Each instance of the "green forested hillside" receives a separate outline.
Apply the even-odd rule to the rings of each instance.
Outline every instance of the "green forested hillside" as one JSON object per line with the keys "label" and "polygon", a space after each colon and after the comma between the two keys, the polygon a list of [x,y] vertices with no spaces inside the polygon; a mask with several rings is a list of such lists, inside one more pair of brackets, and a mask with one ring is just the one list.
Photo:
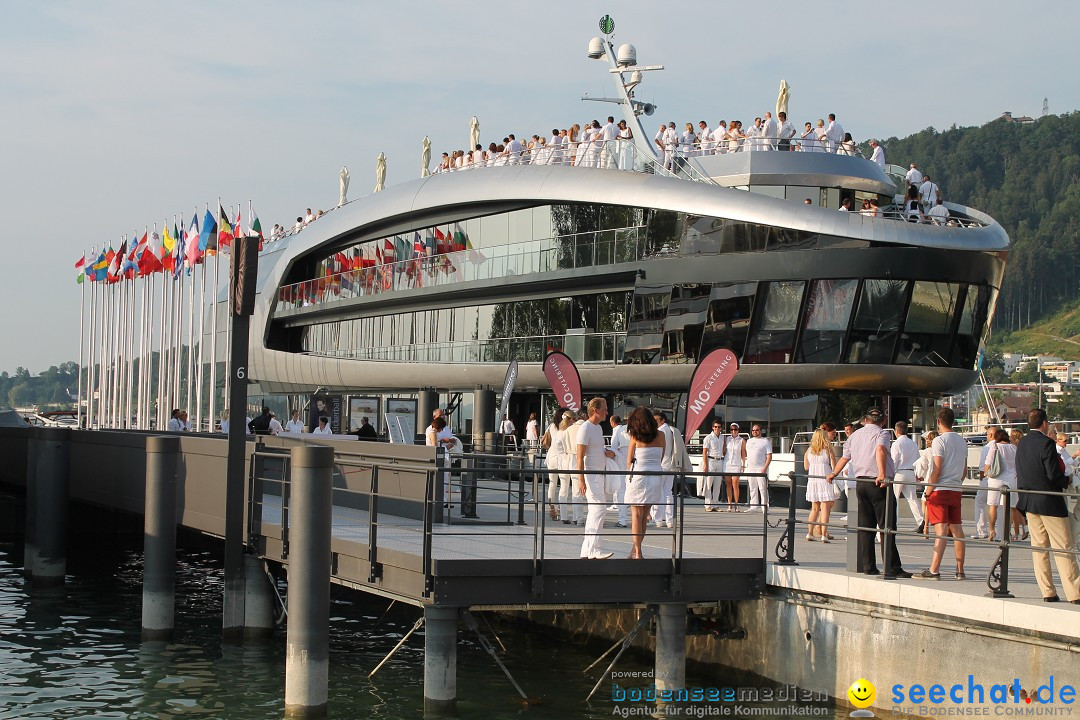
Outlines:
{"label": "green forested hillside", "polygon": [[905,166],[914,161],[940,185],[946,200],[967,205],[988,213],[1003,225],[1013,243],[994,326],[995,334],[1023,329],[1043,318],[1074,306],[1080,299],[1080,112],[1063,115],[1049,115],[1032,124],[1011,123],[998,119],[980,127],[956,128],[941,132],[929,128],[908,138],[884,140],[889,162]]}

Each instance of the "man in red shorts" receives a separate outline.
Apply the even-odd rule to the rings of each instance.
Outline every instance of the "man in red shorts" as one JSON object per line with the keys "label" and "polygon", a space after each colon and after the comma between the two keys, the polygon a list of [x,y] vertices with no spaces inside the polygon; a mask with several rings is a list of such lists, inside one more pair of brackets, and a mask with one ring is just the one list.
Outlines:
{"label": "man in red shorts", "polygon": [[952,408],[942,408],[936,418],[939,435],[933,441],[931,454],[932,466],[925,495],[927,504],[927,523],[933,526],[936,536],[930,568],[913,576],[917,579],[940,580],[940,568],[946,548],[948,535],[953,536],[956,561],[956,579],[965,580],[964,568],[965,546],[961,515],[962,484],[967,465],[967,444],[963,437],[952,431],[955,419]]}

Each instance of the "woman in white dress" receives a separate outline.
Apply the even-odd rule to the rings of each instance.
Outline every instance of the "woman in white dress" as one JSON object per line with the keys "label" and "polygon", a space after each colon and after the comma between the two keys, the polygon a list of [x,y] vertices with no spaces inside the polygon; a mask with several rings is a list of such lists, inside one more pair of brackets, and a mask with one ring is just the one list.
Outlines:
{"label": "woman in white dress", "polygon": [[661,476],[652,473],[662,472],[661,462],[666,446],[665,435],[659,431],[651,410],[643,406],[638,406],[627,419],[627,431],[630,441],[627,451],[628,460],[627,469],[632,472],[627,479],[624,502],[631,506],[632,515],[631,522],[633,547],[628,559],[643,559],[641,547],[647,525],[646,518],[649,507],[660,502],[662,481]]}
{"label": "woman in white dress", "polygon": [[730,123],[728,133],[728,153],[740,152],[741,141],[747,137],[742,131],[742,121],[735,120]]}
{"label": "woman in white dress", "polygon": [[840,155],[855,156],[856,154],[856,146],[850,133],[845,133],[845,136],[836,153]]}
{"label": "woman in white dress", "polygon": [[839,491],[830,478],[835,460],[831,443],[825,429],[819,427],[813,434],[810,446],[804,454],[803,465],[808,474],[806,498],[813,505],[808,520],[808,531],[806,537],[808,541],[819,540],[827,544],[832,538],[827,531],[830,512],[839,495]]}
{"label": "woman in white dress", "polygon": [[526,440],[527,446],[531,449],[537,448],[539,444],[538,421],[537,413],[533,412],[530,415],[526,425]]}
{"label": "woman in white dress", "polygon": [[561,445],[557,445],[559,432],[559,425],[565,408],[557,408],[552,420],[541,441],[541,445],[546,452],[545,461],[545,467],[549,470],[547,495],[550,519],[555,520],[560,519],[557,506],[559,478],[559,465]]}
{"label": "woman in white dress", "polygon": [[[937,435],[936,431],[929,431],[924,436],[925,448],[920,451],[920,455],[914,466],[914,470],[917,482],[922,483],[927,483],[932,469],[932,444]],[[924,485],[922,496],[922,513],[924,518],[928,517],[927,512],[927,504],[925,495],[926,489]],[[928,538],[931,525],[928,521],[924,525],[924,538]]]}
{"label": "woman in white dress", "polygon": [[[1016,459],[1016,446],[1010,443],[1008,433],[999,427],[996,432],[994,440],[989,443],[986,456],[986,465],[981,469],[987,480],[987,512],[990,530],[988,539],[992,542],[998,540],[997,529],[997,521],[998,507],[1004,504],[1004,495],[1001,491],[1001,487],[1007,487],[1011,490],[1017,489]],[[1000,472],[995,476],[990,476],[990,470],[996,456],[999,460]],[[1003,518],[1003,524],[1007,523],[1007,519]]]}
{"label": "woman in white dress", "polygon": [[[1015,501],[1011,503],[1011,518],[1013,526],[1012,540],[1024,540],[1028,539],[1028,533],[1026,516],[1017,509]],[[1012,446],[1016,447],[1023,436],[1023,432],[1018,429],[1014,428],[1008,432]]]}

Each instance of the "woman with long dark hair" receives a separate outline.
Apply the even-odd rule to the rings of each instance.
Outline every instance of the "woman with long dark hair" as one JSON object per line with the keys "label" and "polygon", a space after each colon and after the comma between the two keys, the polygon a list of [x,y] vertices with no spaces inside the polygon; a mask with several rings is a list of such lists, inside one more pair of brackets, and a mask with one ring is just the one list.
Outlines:
{"label": "woman with long dark hair", "polygon": [[627,469],[633,472],[628,476],[624,499],[625,503],[632,506],[632,550],[628,558],[633,559],[643,559],[641,547],[646,527],[646,515],[650,506],[660,502],[662,476],[653,473],[662,472],[661,461],[665,450],[666,442],[664,434],[660,433],[652,411],[639,405],[630,415],[627,421],[627,432],[630,439]]}

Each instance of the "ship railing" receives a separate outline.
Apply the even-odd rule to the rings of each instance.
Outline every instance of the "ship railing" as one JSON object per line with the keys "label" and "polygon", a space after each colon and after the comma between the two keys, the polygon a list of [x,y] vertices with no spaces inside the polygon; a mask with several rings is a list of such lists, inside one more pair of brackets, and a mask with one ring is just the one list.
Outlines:
{"label": "ship railing", "polygon": [[[849,501],[846,525],[798,519],[796,512],[800,504],[805,504],[805,490],[810,479],[826,479],[806,472],[789,472],[789,478],[787,518],[783,521],[784,531],[774,549],[778,564],[796,564],[795,551],[798,526],[806,527],[807,536],[831,539],[830,528],[848,533],[849,542],[854,542],[861,532],[881,535],[883,565],[881,569],[883,578],[890,579],[899,568],[892,567],[892,552],[898,538],[939,539],[954,543],[959,540],[975,547],[997,548],[998,554],[991,566],[986,579],[989,596],[997,598],[1014,598],[1009,588],[1011,550],[1025,550],[1035,555],[1040,553],[1058,556],[1070,556],[1074,562],[1080,562],[1080,552],[1077,548],[1078,522],[1080,515],[1080,487],[1074,483],[1061,492],[1016,489],[1003,485],[996,490],[1002,494],[996,526],[989,528],[995,539],[945,535],[937,536],[924,521],[923,532],[897,530],[897,486],[916,493],[923,499],[928,488],[936,487],[927,482],[887,479],[881,483],[885,490],[885,527],[858,525],[858,514]],[[1061,498],[1071,514],[1063,518],[1069,543],[1068,548],[1055,548],[1036,545],[1027,538],[1015,538],[1008,530],[1013,521],[1012,510],[1016,505],[1015,496]],[[848,499],[853,496],[859,483],[876,486],[876,478],[860,476],[846,479],[854,485],[847,488]],[[919,558],[929,564],[931,547],[927,546],[925,555]],[[949,558],[942,558],[941,568],[945,568]],[[949,490],[935,490],[935,492],[956,492]]]}
{"label": "ship railing", "polygon": [[[879,209],[877,216],[888,219],[907,222],[940,226],[971,228],[985,227],[987,224],[971,218],[950,215],[948,218],[939,218],[931,216],[921,210],[918,215],[909,215],[902,206],[890,205]],[[870,214],[859,209],[860,214]]]}
{"label": "ship railing", "polygon": [[768,138],[743,134],[732,135],[727,133],[721,140],[700,140],[688,146],[684,144],[680,145],[680,152],[691,156],[732,154],[737,152],[780,151],[830,153],[867,159],[862,149],[852,143],[831,144],[829,140],[822,140],[813,135],[803,139],[798,133],[790,139]]}
{"label": "ship railing", "polygon": [[482,340],[470,340],[412,344],[389,347],[367,347],[307,352],[308,355],[348,359],[396,362],[453,364],[466,363],[504,363],[512,360],[540,363],[548,353],[556,350],[564,352],[579,364],[614,364],[622,362],[626,343],[626,332],[613,333],[592,333],[511,337]]}
{"label": "ship railing", "polygon": [[620,228],[562,235],[541,240],[530,240],[517,243],[417,256],[410,259],[381,264],[362,258],[349,258],[350,262],[368,262],[369,266],[348,269],[280,287],[277,298],[280,307],[304,307],[391,292],[571,269],[637,261],[643,257],[645,250],[645,226],[628,226]]}
{"label": "ship railing", "polygon": [[616,139],[607,141],[585,141],[569,142],[556,148],[541,146],[525,149],[519,154],[513,154],[506,150],[493,159],[489,157],[486,162],[480,163],[463,160],[462,166],[436,170],[436,173],[461,172],[516,165],[556,165],[617,170],[679,178],[715,185],[713,180],[684,160],[696,154],[691,150],[684,152],[677,149],[673,157],[681,162],[662,162],[643,151],[630,139]]}

